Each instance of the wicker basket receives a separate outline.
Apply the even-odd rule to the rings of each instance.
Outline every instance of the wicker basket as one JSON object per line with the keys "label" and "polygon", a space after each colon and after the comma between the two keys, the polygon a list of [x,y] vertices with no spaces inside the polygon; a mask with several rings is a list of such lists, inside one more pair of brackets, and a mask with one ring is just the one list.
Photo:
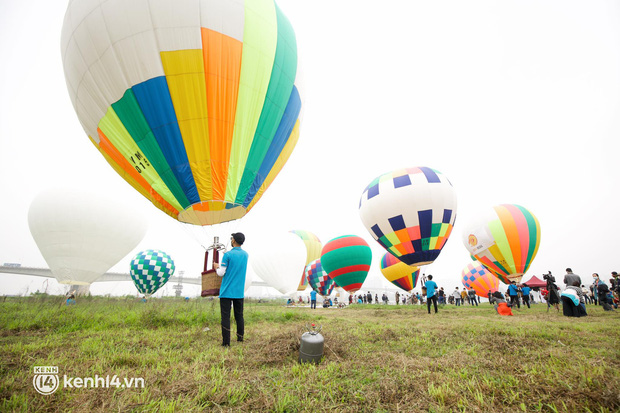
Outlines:
{"label": "wicker basket", "polygon": [[202,288],[201,297],[210,297],[219,296],[222,279],[223,277],[218,276],[215,270],[210,270],[202,273]]}

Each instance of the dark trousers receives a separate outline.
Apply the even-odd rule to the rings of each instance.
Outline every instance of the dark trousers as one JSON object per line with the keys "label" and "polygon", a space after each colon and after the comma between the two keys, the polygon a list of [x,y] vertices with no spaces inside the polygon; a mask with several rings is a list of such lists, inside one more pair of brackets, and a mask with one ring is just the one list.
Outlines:
{"label": "dark trousers", "polygon": [[243,341],[244,331],[244,324],[243,309],[244,299],[238,299],[220,298],[221,319],[222,335],[223,340],[222,345],[230,345],[230,322],[231,304],[233,307],[235,320],[237,327],[237,341]]}
{"label": "dark trousers", "polygon": [[431,301],[433,302],[434,306],[435,313],[437,313],[438,310],[437,305],[437,295],[433,295],[432,297],[428,297],[427,300],[427,305],[429,315],[431,312]]}
{"label": "dark trousers", "polygon": [[315,300],[311,300],[311,309],[316,309],[316,305],[317,301]]}
{"label": "dark trousers", "polygon": [[510,299],[511,307],[514,307],[515,302],[520,310],[520,304],[519,300],[518,295],[510,295]]}
{"label": "dark trousers", "polygon": [[523,300],[525,305],[527,305],[528,308],[532,308],[530,306],[530,297],[528,296],[523,296]]}

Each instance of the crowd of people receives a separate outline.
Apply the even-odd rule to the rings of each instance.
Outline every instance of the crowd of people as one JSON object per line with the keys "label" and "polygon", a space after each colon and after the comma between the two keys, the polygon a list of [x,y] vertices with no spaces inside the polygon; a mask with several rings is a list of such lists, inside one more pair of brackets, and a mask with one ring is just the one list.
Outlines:
{"label": "crowd of people", "polygon": [[[573,273],[571,269],[567,267],[563,282],[566,288],[560,289],[554,276],[549,272],[542,277],[547,283],[543,286],[530,286],[525,283],[510,282],[505,294],[499,291],[488,291],[487,298],[489,303],[493,305],[499,315],[513,315],[512,309],[531,308],[532,304],[547,303],[547,311],[554,308],[559,312],[561,307],[564,315],[574,317],[587,316],[586,305],[601,305],[605,311],[613,311],[618,308],[620,297],[620,277],[616,272],[612,272],[608,283],[601,279],[597,273],[592,274],[592,283],[587,286],[582,283],[581,277]],[[481,304],[481,299],[473,288],[457,287],[449,294],[433,280],[433,276],[429,275],[427,280],[422,283],[422,292],[416,292],[406,293],[398,291],[392,294],[384,293],[380,296],[369,291],[349,295],[348,304],[364,304],[427,305],[429,315],[434,308],[436,314],[439,305],[448,305],[461,306],[466,305],[477,306]],[[326,298],[323,302],[323,307],[344,307],[346,302],[338,302],[338,298]],[[316,294],[313,290],[308,300],[312,308],[316,308]],[[299,295],[299,304],[305,304],[305,300]],[[295,305],[292,299],[288,300],[287,305]]]}
{"label": "crowd of people", "polygon": [[567,268],[563,281],[566,286],[562,291],[558,286],[555,277],[549,272],[543,276],[547,286],[532,289],[525,284],[518,285],[515,281],[510,284],[507,293],[510,301],[500,292],[489,292],[489,302],[493,304],[499,315],[512,315],[512,308],[520,309],[522,303],[530,309],[530,301],[534,303],[536,293],[547,305],[547,311],[554,307],[559,313],[561,304],[563,315],[571,317],[578,317],[587,316],[586,304],[599,305],[606,311],[613,311],[617,309],[620,301],[620,278],[617,272],[612,272],[609,281],[609,285],[596,273],[592,273],[592,283],[587,287],[583,284],[580,276],[573,273],[572,268]]}

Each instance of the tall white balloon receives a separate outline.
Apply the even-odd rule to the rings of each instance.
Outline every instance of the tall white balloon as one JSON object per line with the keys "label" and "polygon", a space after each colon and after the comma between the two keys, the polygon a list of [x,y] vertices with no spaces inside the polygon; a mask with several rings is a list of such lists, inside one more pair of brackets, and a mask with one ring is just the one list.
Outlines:
{"label": "tall white balloon", "polygon": [[299,269],[303,267],[306,260],[306,247],[303,241],[294,233],[286,232],[267,239],[262,239],[258,244],[250,253],[250,259],[252,267],[257,276],[284,295],[293,293],[297,290],[299,283]]}
{"label": "tall white balloon", "polygon": [[33,201],[30,207],[28,217],[30,231],[40,251],[58,282],[64,284],[89,285],[116,264],[136,247],[143,238],[147,229],[147,222],[143,215],[114,199],[110,199],[98,194],[84,193],[68,189],[55,189],[42,192]]}

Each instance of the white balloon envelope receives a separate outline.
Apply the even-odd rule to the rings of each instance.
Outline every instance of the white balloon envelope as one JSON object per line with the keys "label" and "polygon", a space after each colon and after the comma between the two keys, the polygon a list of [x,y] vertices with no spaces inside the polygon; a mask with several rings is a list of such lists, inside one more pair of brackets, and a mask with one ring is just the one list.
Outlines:
{"label": "white balloon envelope", "polygon": [[30,207],[28,217],[30,231],[40,251],[58,282],[62,284],[89,285],[125,257],[144,237],[147,227],[147,221],[142,215],[113,199],[106,198],[98,194],[83,193],[67,189],[55,189],[42,192],[33,201]]}
{"label": "white balloon envelope", "polygon": [[252,267],[257,276],[284,295],[293,293],[297,290],[299,283],[299,269],[303,268],[307,254],[306,247],[302,240],[295,234],[288,232],[287,233],[279,234],[269,239],[264,239],[254,248],[250,254],[250,259]]}

